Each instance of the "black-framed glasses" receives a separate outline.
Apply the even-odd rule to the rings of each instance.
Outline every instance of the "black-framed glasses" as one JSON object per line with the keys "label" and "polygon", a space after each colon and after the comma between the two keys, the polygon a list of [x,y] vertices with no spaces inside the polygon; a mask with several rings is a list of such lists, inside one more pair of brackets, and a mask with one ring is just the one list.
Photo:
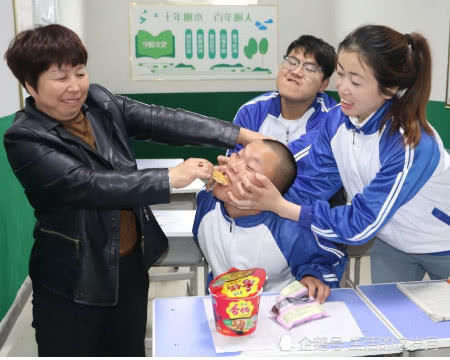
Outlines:
{"label": "black-framed glasses", "polygon": [[306,61],[302,63],[302,62],[295,57],[291,56],[285,56],[283,59],[282,65],[287,69],[291,71],[297,70],[298,66],[300,66],[305,73],[313,74],[321,71],[321,67],[318,64]]}

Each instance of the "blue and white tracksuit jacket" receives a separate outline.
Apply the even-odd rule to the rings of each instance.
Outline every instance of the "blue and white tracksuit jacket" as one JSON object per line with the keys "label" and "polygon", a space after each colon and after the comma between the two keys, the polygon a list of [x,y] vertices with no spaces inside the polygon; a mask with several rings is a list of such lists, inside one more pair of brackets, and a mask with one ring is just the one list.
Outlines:
{"label": "blue and white tracksuit jacket", "polygon": [[[342,113],[339,105],[332,109],[323,123],[320,134],[304,159],[308,161],[303,170],[307,173],[304,179],[309,180],[303,186],[314,190],[320,199],[327,198],[322,194],[333,193],[343,184],[351,204],[330,209],[328,202],[319,200],[312,205],[302,206],[299,223],[302,228],[309,229],[320,238],[342,243],[353,244],[363,243],[376,235],[380,239],[399,250],[408,253],[436,253],[450,251],[450,157],[444,148],[441,139],[435,131],[433,137],[422,131],[420,143],[415,147],[404,145],[402,131],[390,135],[390,120],[380,134],[380,122],[391,105],[391,100],[387,102],[362,124]],[[303,144],[299,143],[299,151],[304,151]]]}
{"label": "blue and white tracksuit jacket", "polygon": [[[318,200],[323,200],[327,201],[336,193],[336,189],[340,189],[342,185],[341,181],[339,177],[332,178],[328,178],[328,186],[324,187],[322,183],[315,181],[314,176],[308,168],[310,165],[308,157],[312,144],[316,141],[320,135],[320,125],[318,127],[292,142],[288,146],[294,156],[297,166],[297,173],[295,181],[288,190],[284,197],[288,200],[298,204],[306,205],[311,204]],[[328,120],[325,118],[324,122]]]}
{"label": "blue and white tracksuit jacket", "polygon": [[296,279],[299,280],[307,275],[311,275],[321,280],[330,287],[338,287],[346,262],[346,256],[335,243],[324,240],[319,241],[310,231],[299,229],[297,222],[282,218],[270,212],[264,212],[254,215],[241,217],[233,219],[228,216],[223,203],[213,196],[211,192],[202,191],[198,194],[196,215],[193,228],[193,233],[215,277],[227,271],[231,268],[245,269],[257,267],[265,269],[268,278],[264,286],[264,291],[279,291]]}
{"label": "blue and white tracksuit jacket", "polygon": [[[287,128],[279,119],[281,115],[281,95],[277,92],[270,92],[261,95],[251,100],[240,107],[232,123],[240,126],[263,134],[271,137],[287,145],[288,143],[317,128],[321,121],[326,115],[330,108],[336,104],[335,100],[325,93],[318,93],[310,108],[305,113],[300,120],[292,122],[296,125]],[[236,145],[236,147],[228,151],[227,156],[242,149],[242,145]]]}

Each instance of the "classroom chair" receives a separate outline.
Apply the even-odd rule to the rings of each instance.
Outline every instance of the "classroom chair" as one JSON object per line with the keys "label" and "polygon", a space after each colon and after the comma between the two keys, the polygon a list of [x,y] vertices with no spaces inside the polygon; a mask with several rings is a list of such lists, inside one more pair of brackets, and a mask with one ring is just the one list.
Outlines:
{"label": "classroom chair", "polygon": [[[152,206],[156,219],[160,224],[168,239],[168,250],[158,260],[153,266],[166,267],[172,268],[170,272],[156,274],[150,273],[150,282],[185,280],[189,280],[188,285],[188,295],[203,295],[203,291],[198,291],[199,268],[203,268],[204,275],[203,277],[205,282],[208,275],[208,265],[200,249],[194,240],[191,230],[192,230],[193,218],[195,212],[191,207],[193,202],[189,201],[180,202],[174,200],[161,210],[158,206]],[[181,267],[188,267],[189,271],[182,270]],[[200,288],[203,289],[203,284]],[[172,227],[176,224],[175,228]]]}
{"label": "classroom chair", "polygon": [[[187,286],[188,294],[192,296],[203,295],[205,293],[199,293],[198,288],[198,280],[199,276],[198,269],[203,267],[203,274],[204,284],[206,284],[209,270],[208,264],[202,254],[198,246],[194,241],[192,237],[188,238],[180,237],[168,237],[169,245],[168,250],[153,266],[171,267],[175,269],[166,273],[156,274],[150,274],[150,282],[182,280],[190,280]],[[182,271],[180,267],[189,267],[189,271]],[[205,286],[201,286],[202,290]]]}
{"label": "classroom chair", "polygon": [[[348,257],[348,262],[343,275],[341,282],[341,287],[350,287],[355,288],[360,284],[361,262],[361,257],[370,255],[370,249],[372,246],[375,239],[374,237],[366,243],[362,245],[347,245],[346,250]],[[353,258],[354,265],[353,269],[354,277],[351,281],[350,274],[350,268],[352,263],[351,261]]]}

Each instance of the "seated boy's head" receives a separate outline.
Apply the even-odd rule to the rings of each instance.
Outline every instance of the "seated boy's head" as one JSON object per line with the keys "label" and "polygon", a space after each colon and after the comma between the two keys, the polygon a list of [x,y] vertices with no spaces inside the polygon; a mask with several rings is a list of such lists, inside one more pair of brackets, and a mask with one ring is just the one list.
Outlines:
{"label": "seated boy's head", "polygon": [[267,139],[255,141],[250,143],[238,153],[232,154],[226,168],[226,173],[232,182],[228,185],[215,184],[214,189],[214,195],[221,200],[228,201],[227,191],[231,191],[235,197],[240,198],[237,189],[237,179],[247,175],[251,182],[257,185],[257,181],[255,178],[255,173],[263,174],[274,184],[281,193],[286,192],[296,178],[297,169],[295,160],[289,149],[283,144],[275,140]]}

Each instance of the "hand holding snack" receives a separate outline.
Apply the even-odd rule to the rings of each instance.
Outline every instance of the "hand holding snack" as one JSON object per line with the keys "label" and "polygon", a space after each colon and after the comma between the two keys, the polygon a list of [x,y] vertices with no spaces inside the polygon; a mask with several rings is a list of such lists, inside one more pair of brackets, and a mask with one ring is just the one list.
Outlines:
{"label": "hand holding snack", "polygon": [[177,166],[169,169],[169,175],[171,186],[174,188],[181,188],[186,186],[193,182],[196,178],[205,179],[210,179],[212,175],[213,169],[213,165],[208,160],[199,158],[191,158],[186,160]]}

